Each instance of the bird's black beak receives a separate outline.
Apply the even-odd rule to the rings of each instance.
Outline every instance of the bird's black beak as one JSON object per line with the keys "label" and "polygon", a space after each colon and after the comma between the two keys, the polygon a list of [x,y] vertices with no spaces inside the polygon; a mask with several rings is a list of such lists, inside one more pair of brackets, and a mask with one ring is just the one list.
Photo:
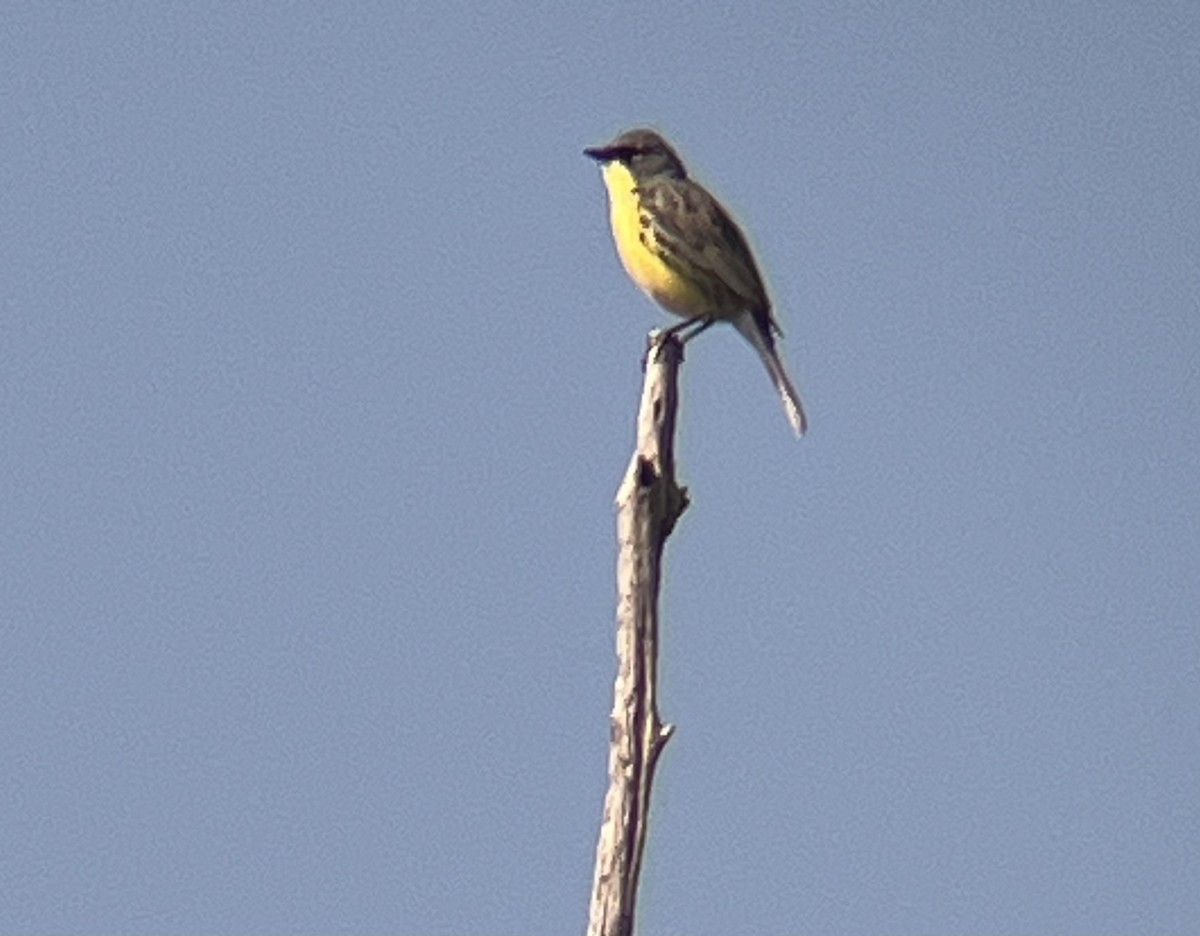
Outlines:
{"label": "bird's black beak", "polygon": [[616,156],[614,151],[610,146],[588,147],[582,151],[585,155],[601,163],[610,161]]}

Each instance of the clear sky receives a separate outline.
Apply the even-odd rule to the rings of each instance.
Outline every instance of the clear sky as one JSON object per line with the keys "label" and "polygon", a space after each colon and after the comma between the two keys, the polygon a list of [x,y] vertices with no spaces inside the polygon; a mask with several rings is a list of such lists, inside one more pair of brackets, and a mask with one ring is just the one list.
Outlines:
{"label": "clear sky", "polygon": [[0,49],[0,933],[573,933],[584,929],[606,768],[613,657],[614,494],[629,456],[646,331],[669,320],[628,283],[611,247],[600,175],[580,151],[635,123],[656,124],[748,228],[773,294],[813,428],[797,443],[754,353],[730,328],[713,329],[691,347],[684,370],[679,465],[694,502],[668,547],[662,714],[679,726],[660,768],[639,914],[643,933],[1057,934],[1200,933],[1200,4],[1185,2],[486,4],[451,1],[347,4],[6,3]]}

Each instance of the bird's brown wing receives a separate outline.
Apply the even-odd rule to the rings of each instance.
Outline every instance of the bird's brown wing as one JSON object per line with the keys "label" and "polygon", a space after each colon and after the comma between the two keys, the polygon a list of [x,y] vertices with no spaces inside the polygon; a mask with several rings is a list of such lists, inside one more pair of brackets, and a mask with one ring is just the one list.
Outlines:
{"label": "bird's brown wing", "polygon": [[712,297],[715,309],[724,319],[749,310],[768,327],[768,336],[775,325],[770,315],[770,305],[762,279],[745,236],[736,223],[709,192],[689,179],[649,180],[640,186],[643,216],[642,223],[649,228],[664,260],[682,275],[701,284]]}

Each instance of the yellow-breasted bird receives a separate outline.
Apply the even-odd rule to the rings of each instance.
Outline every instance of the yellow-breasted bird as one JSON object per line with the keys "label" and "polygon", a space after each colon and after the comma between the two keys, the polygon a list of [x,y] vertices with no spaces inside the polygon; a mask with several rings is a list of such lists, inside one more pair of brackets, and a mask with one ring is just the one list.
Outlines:
{"label": "yellow-breasted bird", "polygon": [[646,294],[668,310],[686,320],[673,331],[696,325],[685,341],[719,321],[728,321],[756,348],[782,400],[789,421],[799,437],[808,429],[801,400],[776,351],[775,337],[782,334],[771,312],[770,300],[744,234],[726,210],[706,189],[690,178],[678,154],[660,134],[645,127],[624,131],[606,145],[584,149],[585,154],[600,162],[610,201],[612,234],[626,272]]}

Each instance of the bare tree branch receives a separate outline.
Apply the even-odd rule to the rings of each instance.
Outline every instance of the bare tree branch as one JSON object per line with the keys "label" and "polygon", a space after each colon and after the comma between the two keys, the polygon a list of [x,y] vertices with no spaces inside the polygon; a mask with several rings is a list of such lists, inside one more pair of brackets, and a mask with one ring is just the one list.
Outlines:
{"label": "bare tree branch", "polygon": [[618,524],[617,675],[614,688],[608,787],[598,845],[588,936],[631,936],[638,880],[646,842],[652,782],[657,760],[675,728],[661,721],[657,706],[658,614],[662,553],[666,540],[688,503],[687,493],[674,480],[674,437],[678,398],[677,379],[684,349],[675,337],[652,332],[638,417],[637,446],[617,494]]}

